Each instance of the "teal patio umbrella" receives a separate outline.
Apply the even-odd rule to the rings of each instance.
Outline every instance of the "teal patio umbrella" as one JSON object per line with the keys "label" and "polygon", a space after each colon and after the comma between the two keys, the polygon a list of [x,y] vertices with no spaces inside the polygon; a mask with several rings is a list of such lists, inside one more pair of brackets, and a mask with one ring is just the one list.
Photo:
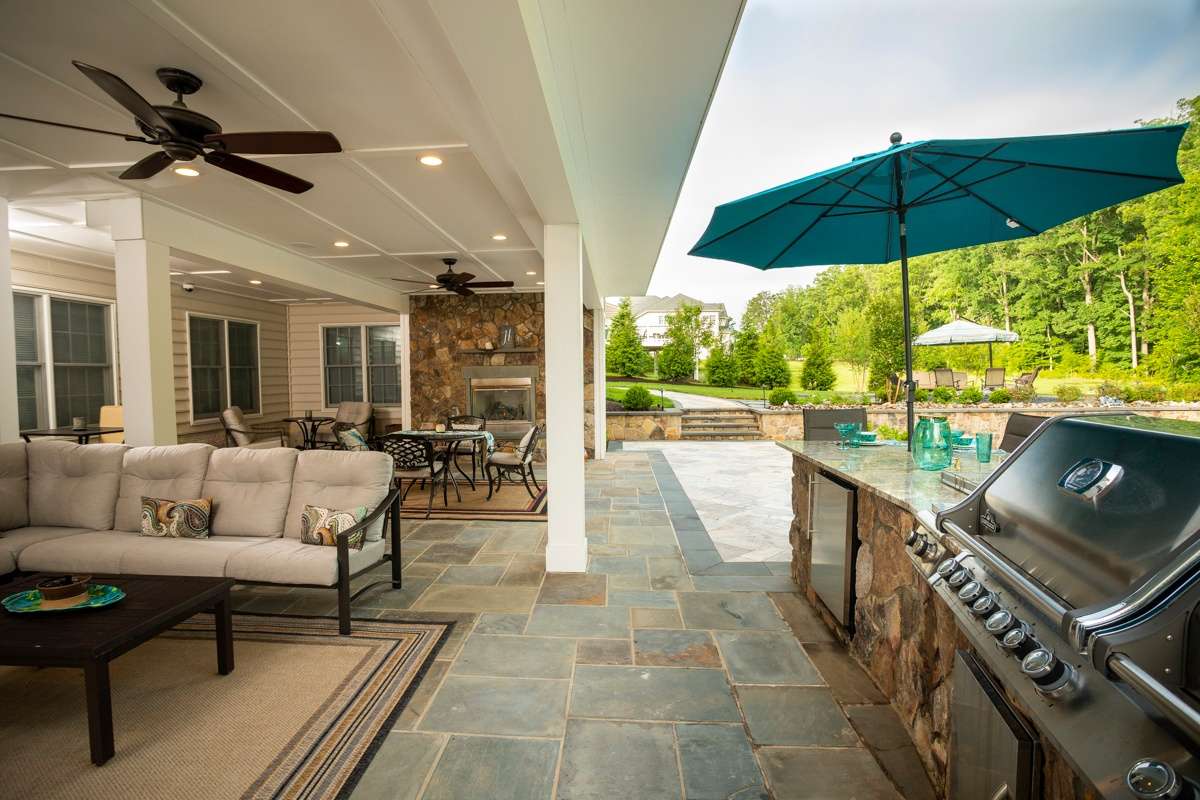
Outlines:
{"label": "teal patio umbrella", "polygon": [[907,426],[910,438],[913,426],[912,345],[908,264],[909,256],[1031,236],[1078,216],[1183,182],[1175,162],[1178,146],[1187,125],[1181,124],[1092,133],[968,140],[929,140],[903,144],[900,133],[892,133],[890,148],[717,207],[704,234],[689,254],[738,262],[761,269],[833,264],[901,262],[906,368]]}

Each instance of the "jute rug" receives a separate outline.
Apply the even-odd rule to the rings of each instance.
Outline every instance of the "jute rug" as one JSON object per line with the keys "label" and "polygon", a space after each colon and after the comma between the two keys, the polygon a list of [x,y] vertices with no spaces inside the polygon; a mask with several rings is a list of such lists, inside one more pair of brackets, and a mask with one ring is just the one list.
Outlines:
{"label": "jute rug", "polygon": [[[504,482],[500,490],[494,492],[489,501],[486,479],[478,479],[474,490],[468,481],[459,479],[460,502],[456,496],[453,485],[449,486],[446,494],[448,505],[443,505],[442,486],[437,486],[429,519],[460,520],[512,520],[543,521],[547,513],[547,482],[539,476],[540,492],[534,487],[535,497],[531,498],[523,484]],[[423,489],[419,483],[410,490],[402,505],[402,519],[425,519],[429,500],[429,488],[427,483]]]}
{"label": "jute rug", "polygon": [[201,615],[114,660],[110,666],[116,755],[100,768],[90,763],[82,670],[77,669],[0,667],[0,796],[19,798],[169,798],[173,800],[239,798],[289,798],[323,800],[347,796],[448,633],[449,625],[355,620],[352,636],[338,637],[335,619],[247,615],[234,616],[235,670],[228,676],[217,675],[212,616]]}

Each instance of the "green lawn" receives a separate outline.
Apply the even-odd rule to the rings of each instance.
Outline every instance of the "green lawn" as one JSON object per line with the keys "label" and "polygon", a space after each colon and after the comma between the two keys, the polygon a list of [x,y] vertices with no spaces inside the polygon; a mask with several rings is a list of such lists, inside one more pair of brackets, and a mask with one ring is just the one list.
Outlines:
{"label": "green lawn", "polygon": [[[695,383],[680,384],[639,381],[635,382],[624,381],[618,376],[609,376],[607,385],[609,393],[618,388],[622,394],[630,386],[639,385],[649,389],[657,401],[659,389],[681,393],[741,400],[761,400],[763,396],[762,388],[744,387],[720,387]],[[799,401],[818,401],[838,393],[833,391],[806,391],[793,387]]]}
{"label": "green lawn", "polygon": [[[620,384],[615,384],[610,382],[606,384],[606,399],[619,402],[622,400],[626,390],[635,384],[630,383]],[[656,407],[661,403],[664,408],[673,408],[675,403],[669,398],[664,398],[659,396],[652,385],[640,383],[636,385],[641,385],[650,390]]]}

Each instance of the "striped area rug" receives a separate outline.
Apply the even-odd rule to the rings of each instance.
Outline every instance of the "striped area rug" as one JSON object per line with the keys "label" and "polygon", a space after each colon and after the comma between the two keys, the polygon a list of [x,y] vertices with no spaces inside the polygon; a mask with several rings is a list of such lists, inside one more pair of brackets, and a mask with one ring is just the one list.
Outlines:
{"label": "striped area rug", "polygon": [[[456,520],[501,520],[544,521],[547,513],[547,484],[544,478],[539,477],[540,491],[535,488],[533,499],[519,481],[514,483],[505,481],[489,500],[486,480],[477,480],[474,490],[467,480],[459,480],[459,499],[452,485],[447,489],[445,505],[440,483],[435,493],[429,519]],[[425,519],[429,501],[429,486],[422,487],[418,484],[409,491],[402,505],[402,519]]]}
{"label": "striped area rug", "polygon": [[0,667],[0,741],[5,743],[0,765],[0,794],[13,797],[78,798],[293,798],[297,800],[329,800],[348,796],[449,632],[450,624],[355,620],[353,635],[341,637],[333,619],[255,615],[234,615],[235,669],[229,676],[217,675],[212,617],[200,615],[111,662],[116,756],[100,768],[90,764],[82,675],[80,670]]}

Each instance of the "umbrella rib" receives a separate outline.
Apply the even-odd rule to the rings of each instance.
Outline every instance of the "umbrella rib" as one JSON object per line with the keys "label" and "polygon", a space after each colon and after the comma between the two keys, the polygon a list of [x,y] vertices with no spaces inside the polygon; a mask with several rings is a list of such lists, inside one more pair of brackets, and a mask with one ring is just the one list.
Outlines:
{"label": "umbrella rib", "polygon": [[890,207],[884,206],[872,206],[856,204],[847,204],[832,202],[817,203],[813,202],[806,202],[798,200],[788,201],[793,205],[820,207],[834,207],[860,209],[872,211],[889,211],[894,210]]}
{"label": "umbrella rib", "polygon": [[[1009,219],[1016,221],[1020,226],[1025,228],[1035,234],[1041,233],[1041,231],[1034,228],[1025,223],[1019,221],[1015,217],[981,196],[950,178],[951,183],[993,210]],[[919,159],[914,154],[913,159],[927,169],[942,177],[947,177],[935,168]]]}
{"label": "umbrella rib", "polygon": [[[781,257],[805,236],[823,219],[827,217],[834,206],[830,206],[823,211],[774,257],[765,265],[764,269],[770,269],[775,263]],[[854,186],[848,187],[839,200],[843,199],[855,190],[856,186],[874,174],[880,163],[886,163],[886,158],[875,164],[871,170],[860,176]]]}
{"label": "umbrella rib", "polygon": [[923,199],[931,194],[953,179],[957,178],[967,171],[978,165],[984,159],[995,154],[1007,144],[1007,142],[1002,142],[987,153],[982,156],[971,157],[971,162],[938,183],[923,192],[909,202],[910,207],[918,203]]}
{"label": "umbrella rib", "polygon": [[[1161,176],[1068,165],[989,157],[981,159],[997,163],[1015,164],[1025,167],[1035,167],[1129,178],[1158,181],[1170,184],[1183,183],[1182,179],[1175,177],[1167,177]],[[927,154],[960,158],[976,158],[978,157],[949,152],[926,150]]]}
{"label": "umbrella rib", "polygon": [[[962,190],[959,186],[955,186],[955,188],[945,191],[938,195],[926,200],[919,200],[909,204],[909,208],[927,205],[949,199],[962,199],[950,197],[950,196]],[[971,187],[1006,175],[1023,168],[1023,165],[1014,165],[994,174],[966,183],[962,184],[962,187]]]}
{"label": "umbrella rib", "polygon": [[[858,188],[858,184],[862,182],[861,180],[852,185],[848,185],[834,178],[824,178],[828,181],[849,190],[847,193],[854,192],[860,194],[885,205],[890,206],[890,201]],[[867,174],[873,174],[874,170],[873,171]]]}
{"label": "umbrella rib", "polygon": [[[790,199],[737,226],[693,247],[687,254],[692,255],[697,254],[699,250],[707,247],[757,222],[791,204],[798,199],[802,199],[822,188],[827,184],[820,183],[795,198]],[[848,170],[845,174],[851,174],[871,162],[864,162]]]}

